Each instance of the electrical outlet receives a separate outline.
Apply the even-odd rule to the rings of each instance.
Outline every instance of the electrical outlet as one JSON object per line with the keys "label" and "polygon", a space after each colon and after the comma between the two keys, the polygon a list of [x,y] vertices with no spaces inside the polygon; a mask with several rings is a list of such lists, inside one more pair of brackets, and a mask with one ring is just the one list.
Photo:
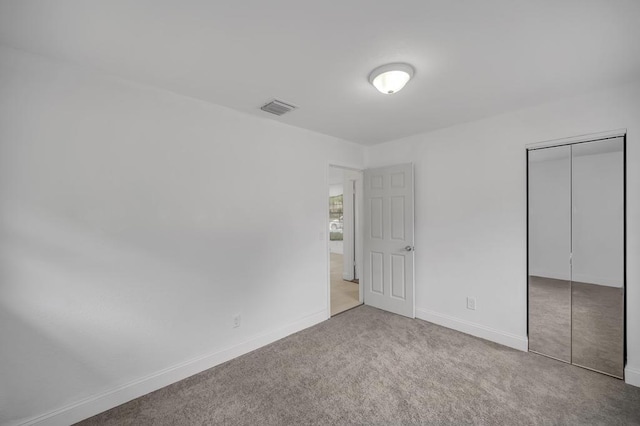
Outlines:
{"label": "electrical outlet", "polygon": [[474,310],[476,309],[476,299],[471,297],[467,297],[467,309]]}
{"label": "electrical outlet", "polygon": [[241,323],[241,314],[238,314],[233,317],[233,328],[237,328],[240,327]]}

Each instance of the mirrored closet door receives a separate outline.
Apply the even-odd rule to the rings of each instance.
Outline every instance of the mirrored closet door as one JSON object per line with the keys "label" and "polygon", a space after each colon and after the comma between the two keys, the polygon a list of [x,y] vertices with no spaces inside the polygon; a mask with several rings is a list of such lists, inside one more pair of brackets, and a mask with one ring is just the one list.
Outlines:
{"label": "mirrored closet door", "polygon": [[528,320],[529,350],[547,356],[617,377],[623,378],[624,360],[624,137],[528,150]]}

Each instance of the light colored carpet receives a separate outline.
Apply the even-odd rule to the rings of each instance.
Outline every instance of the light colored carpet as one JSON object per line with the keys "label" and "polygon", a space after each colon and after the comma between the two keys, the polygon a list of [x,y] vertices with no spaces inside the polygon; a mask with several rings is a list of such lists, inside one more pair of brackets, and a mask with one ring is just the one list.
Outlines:
{"label": "light colored carpet", "polygon": [[89,419],[81,425],[348,425],[352,424],[369,425],[479,425],[627,425],[640,424],[640,390],[616,379],[531,353],[521,352],[419,320],[413,320],[365,306],[361,306],[260,349]]}
{"label": "light colored carpet", "polygon": [[624,338],[623,331],[624,297],[622,288],[572,282],[572,363],[621,377],[624,372]]}
{"label": "light colored carpet", "polygon": [[617,376],[622,378],[624,367],[623,363],[624,357],[623,314],[624,310],[623,289],[619,288],[531,276],[529,280],[529,346],[531,350],[576,364]]}
{"label": "light colored carpet", "polygon": [[529,276],[529,349],[571,363],[571,289],[569,281],[533,276]]}
{"label": "light colored carpet", "polygon": [[332,316],[345,311],[359,305],[359,284],[343,280],[343,257],[341,254],[331,253],[330,257],[331,265],[331,287],[330,292],[331,314]]}

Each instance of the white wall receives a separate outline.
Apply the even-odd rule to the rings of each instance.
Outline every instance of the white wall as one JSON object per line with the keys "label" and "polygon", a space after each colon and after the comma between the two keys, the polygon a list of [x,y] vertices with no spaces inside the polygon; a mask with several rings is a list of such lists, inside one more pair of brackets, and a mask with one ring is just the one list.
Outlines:
{"label": "white wall", "polygon": [[550,148],[548,150],[561,151],[565,158],[541,161],[535,161],[537,156],[548,154],[543,150],[537,150],[529,152],[529,241],[529,275],[565,280],[571,280],[571,268],[569,256],[571,252],[571,154],[570,146]]}
{"label": "white wall", "polygon": [[[0,48],[0,424],[12,424],[62,408],[62,413],[47,420],[51,423],[68,423],[174,381],[257,346],[327,318],[327,163],[363,165],[362,147],[319,134],[238,113],[228,109]],[[232,315],[242,313],[242,327],[232,329]]]}
{"label": "white wall", "polygon": [[343,183],[338,183],[336,184],[330,184],[329,187],[329,196],[332,197],[340,195],[344,193],[344,190]]}
{"label": "white wall", "polygon": [[[600,153],[592,155],[576,155],[581,146],[573,149],[572,184],[573,212],[572,226],[573,249],[572,276],[573,281],[596,284],[613,287],[622,287],[624,281],[623,184],[623,151]],[[616,140],[622,146],[621,138]],[[611,140],[599,143],[612,143]]]}
{"label": "white wall", "polygon": [[[548,148],[529,152],[529,275],[618,287],[623,285],[624,258],[623,245],[623,169],[622,138],[577,145]],[[603,152],[587,155],[580,155],[581,151],[595,144],[615,145],[621,148],[616,152]],[[571,265],[569,258],[571,251],[574,256]]]}
{"label": "white wall", "polygon": [[[640,83],[577,97],[374,146],[367,151],[367,165],[371,167],[412,161],[415,165],[416,217],[415,239],[416,251],[416,309],[420,317],[526,350],[526,167],[525,144],[627,127],[627,339],[628,359],[626,381],[640,386],[640,249],[640,112]],[[465,309],[466,296],[477,297],[476,311]]]}
{"label": "white wall", "polygon": [[[362,166],[363,148],[319,134],[252,117],[206,103],[0,48],[0,381],[0,423],[11,424],[62,408],[49,422],[66,422],[114,405],[327,317],[327,163]],[[414,161],[416,182],[416,303],[419,316],[518,347],[526,347],[525,143],[628,127],[627,226],[628,381],[640,384],[640,175],[640,85],[636,84],[478,121],[373,147],[366,152],[370,166]],[[477,297],[477,311],[465,310],[465,296]],[[242,327],[232,329],[232,315],[242,313]]]}

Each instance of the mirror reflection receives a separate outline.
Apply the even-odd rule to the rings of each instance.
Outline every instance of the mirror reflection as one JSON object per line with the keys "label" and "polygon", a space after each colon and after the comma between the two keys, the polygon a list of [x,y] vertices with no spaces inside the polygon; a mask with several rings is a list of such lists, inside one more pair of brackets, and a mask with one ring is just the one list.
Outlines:
{"label": "mirror reflection", "polygon": [[571,251],[571,149],[569,145],[532,151],[528,153],[529,163],[529,293],[529,349],[533,351],[568,362],[571,362],[571,269],[569,261],[569,255]]}
{"label": "mirror reflection", "polygon": [[529,347],[531,351],[618,377],[623,377],[624,363],[624,144],[622,137],[607,140],[534,150],[528,152],[529,252]]}
{"label": "mirror reflection", "polygon": [[578,144],[572,147],[572,249],[573,253],[572,276],[572,363],[620,377],[623,375],[623,358],[624,268],[623,141],[619,139]]}

